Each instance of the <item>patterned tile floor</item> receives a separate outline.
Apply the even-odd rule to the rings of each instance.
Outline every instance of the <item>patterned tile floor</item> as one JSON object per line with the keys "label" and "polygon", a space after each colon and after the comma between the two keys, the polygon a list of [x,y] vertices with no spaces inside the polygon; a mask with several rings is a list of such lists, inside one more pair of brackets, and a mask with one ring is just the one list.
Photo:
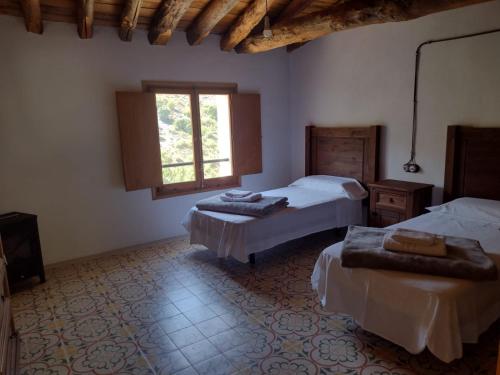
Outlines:
{"label": "patterned tile floor", "polygon": [[334,233],[328,232],[281,246],[258,256],[255,267],[231,261],[221,261],[200,247],[191,247],[184,237],[50,269],[47,283],[17,292],[13,297],[15,321],[21,333],[21,374],[283,374],[376,374],[380,375],[439,374],[494,374],[497,346],[500,335],[500,324],[496,324],[482,338],[480,344],[466,346],[464,358],[447,365],[434,358],[427,352],[415,356],[380,338],[364,331],[347,316],[330,314],[322,310],[309,282],[314,263],[320,251],[334,241]]}

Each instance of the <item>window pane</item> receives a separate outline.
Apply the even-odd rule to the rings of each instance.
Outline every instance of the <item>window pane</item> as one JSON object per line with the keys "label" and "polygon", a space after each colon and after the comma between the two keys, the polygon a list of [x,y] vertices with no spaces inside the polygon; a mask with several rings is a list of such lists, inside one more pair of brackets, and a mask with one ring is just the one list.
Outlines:
{"label": "window pane", "polygon": [[162,171],[163,181],[164,184],[169,184],[183,182],[195,181],[195,175],[194,164],[188,166],[180,166],[164,167]]}
{"label": "window pane", "polygon": [[204,94],[199,96],[201,125],[203,166],[204,179],[232,176],[231,140],[230,127],[229,95],[220,95]]}
{"label": "window pane", "polygon": [[195,181],[194,153],[190,95],[186,94],[156,94],[156,98],[161,154],[162,161],[163,183],[168,184],[184,182]]}
{"label": "window pane", "polygon": [[209,163],[204,163],[204,178],[207,179],[222,177],[231,176],[232,174],[232,166],[231,162],[227,161],[223,162],[214,162],[210,161]]}

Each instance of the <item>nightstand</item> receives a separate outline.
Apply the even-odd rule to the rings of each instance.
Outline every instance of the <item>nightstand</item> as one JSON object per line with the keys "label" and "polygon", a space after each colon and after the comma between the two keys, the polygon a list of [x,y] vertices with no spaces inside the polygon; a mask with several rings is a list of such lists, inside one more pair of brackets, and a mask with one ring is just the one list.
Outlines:
{"label": "nightstand", "polygon": [[433,185],[395,180],[383,180],[368,185],[370,189],[370,206],[369,225],[376,227],[384,227],[398,223],[412,218],[424,213],[426,207],[431,205]]}
{"label": "nightstand", "polygon": [[11,285],[29,278],[33,276],[38,276],[41,282],[45,282],[45,276],[39,237],[36,215],[16,212],[0,215],[0,234],[7,263],[7,273],[9,281]]}

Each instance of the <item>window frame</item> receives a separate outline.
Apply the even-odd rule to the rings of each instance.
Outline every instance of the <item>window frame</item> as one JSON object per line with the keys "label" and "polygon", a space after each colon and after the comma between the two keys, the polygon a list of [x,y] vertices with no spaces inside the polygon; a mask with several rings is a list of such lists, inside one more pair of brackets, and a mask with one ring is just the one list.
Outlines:
{"label": "window frame", "polygon": [[[167,184],[152,188],[152,194],[153,200],[214,190],[237,187],[241,186],[241,177],[233,175],[235,169],[232,142],[231,143],[231,158],[233,174],[229,176],[208,179],[204,179],[203,174],[203,161],[200,111],[199,100],[199,95],[207,94],[220,95],[229,95],[237,93],[237,84],[231,83],[180,82],[164,81],[142,81],[143,91],[152,93],[179,94],[186,94],[190,95],[191,112],[191,120],[193,131],[193,146],[194,152],[193,159],[195,170],[195,181]],[[229,98],[230,123],[232,139],[233,128],[231,110],[231,103]]]}

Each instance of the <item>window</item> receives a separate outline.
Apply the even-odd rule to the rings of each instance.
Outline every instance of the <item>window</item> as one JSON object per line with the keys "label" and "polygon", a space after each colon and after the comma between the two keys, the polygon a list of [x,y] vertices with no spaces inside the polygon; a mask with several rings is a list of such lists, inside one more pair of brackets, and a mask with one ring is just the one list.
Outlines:
{"label": "window", "polygon": [[[163,173],[163,181],[165,185],[192,181],[196,181],[195,143],[193,137],[194,133],[201,134],[201,141],[196,145],[201,147],[201,167],[203,180],[232,176],[231,137],[230,125],[229,94],[211,94],[195,92],[191,94],[173,94],[159,93],[155,95],[156,99]],[[192,106],[196,106],[199,117],[193,122],[193,115]],[[193,133],[194,124],[200,124],[200,129]]]}
{"label": "window", "polygon": [[231,132],[230,105],[230,94],[236,91],[236,87],[232,85],[213,87],[206,85],[160,84],[149,86],[148,91],[154,91],[157,111],[162,170],[162,177],[163,185],[155,188],[153,192],[156,197],[196,191],[238,186],[240,181],[239,176],[233,175],[233,166]]}
{"label": "window", "polygon": [[150,186],[153,190],[153,198],[159,198],[181,194],[239,186],[240,176],[261,172],[260,105],[260,96],[256,94],[236,94],[237,88],[235,84],[208,84],[160,82],[144,82],[145,93],[133,93],[117,92],[117,99],[125,183],[127,190],[134,190]]}

